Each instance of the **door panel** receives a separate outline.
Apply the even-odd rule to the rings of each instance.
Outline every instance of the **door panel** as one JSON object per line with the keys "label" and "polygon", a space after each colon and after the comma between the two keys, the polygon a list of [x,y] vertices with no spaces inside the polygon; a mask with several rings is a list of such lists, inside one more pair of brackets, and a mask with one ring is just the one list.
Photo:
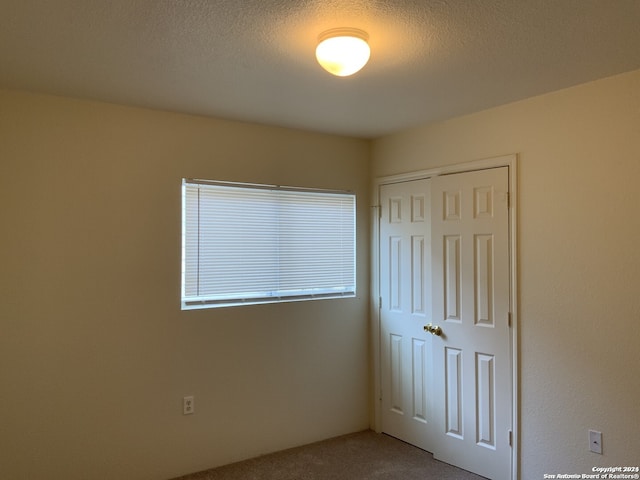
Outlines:
{"label": "door panel", "polygon": [[439,423],[434,442],[434,457],[495,480],[510,479],[511,453],[509,443],[509,431],[511,427],[511,370],[509,312],[508,176],[508,167],[494,169],[448,175],[434,178],[431,186],[433,215],[432,220],[433,323],[442,328],[442,335],[433,339],[433,374],[434,390],[445,395],[435,396],[434,416]]}
{"label": "door panel", "polygon": [[426,450],[432,451],[430,428],[433,423],[430,407],[432,403],[431,378],[430,372],[432,365],[431,336],[425,334],[423,327],[431,314],[430,253],[430,180],[421,180],[413,182],[381,186],[381,207],[380,232],[381,333],[382,431]]}
{"label": "door panel", "polygon": [[462,387],[462,350],[449,347],[444,347],[445,357],[445,385],[443,391],[445,395],[444,399],[446,424],[445,430],[446,434],[462,439],[463,435],[462,427],[464,423],[463,418]]}

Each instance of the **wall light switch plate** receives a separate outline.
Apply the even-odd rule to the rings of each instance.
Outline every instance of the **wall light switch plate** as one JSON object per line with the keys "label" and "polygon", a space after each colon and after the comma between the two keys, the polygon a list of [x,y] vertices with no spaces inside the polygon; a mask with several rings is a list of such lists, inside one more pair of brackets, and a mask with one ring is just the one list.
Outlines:
{"label": "wall light switch plate", "polygon": [[590,451],[595,453],[602,454],[602,433],[598,431],[593,430],[589,430],[589,445]]}

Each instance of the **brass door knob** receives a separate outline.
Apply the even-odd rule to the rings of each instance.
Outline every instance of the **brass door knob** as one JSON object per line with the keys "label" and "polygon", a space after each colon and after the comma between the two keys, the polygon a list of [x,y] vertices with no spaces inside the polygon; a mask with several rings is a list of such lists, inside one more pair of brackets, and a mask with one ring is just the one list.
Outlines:
{"label": "brass door knob", "polygon": [[436,336],[441,336],[442,332],[442,330],[440,326],[434,326],[430,323],[424,326],[424,330]]}

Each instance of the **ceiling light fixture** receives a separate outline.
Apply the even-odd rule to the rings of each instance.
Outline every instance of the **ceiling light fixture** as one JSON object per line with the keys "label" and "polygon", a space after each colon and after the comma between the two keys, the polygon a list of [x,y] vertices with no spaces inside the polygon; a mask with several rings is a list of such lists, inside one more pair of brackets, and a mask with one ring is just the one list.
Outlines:
{"label": "ceiling light fixture", "polygon": [[370,55],[370,49],[367,42],[368,38],[368,34],[360,29],[352,28],[335,28],[321,33],[318,38],[319,43],[316,49],[316,56],[317,60],[322,67],[330,73],[337,76],[348,76],[357,72],[365,66],[369,59]]}

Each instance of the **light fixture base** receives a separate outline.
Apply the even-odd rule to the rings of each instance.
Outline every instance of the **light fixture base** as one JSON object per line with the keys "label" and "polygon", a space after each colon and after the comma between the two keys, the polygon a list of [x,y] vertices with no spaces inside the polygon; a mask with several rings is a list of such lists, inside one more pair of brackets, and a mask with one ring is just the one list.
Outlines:
{"label": "light fixture base", "polygon": [[359,38],[368,43],[369,37],[368,33],[363,30],[355,28],[347,27],[340,27],[327,30],[318,35],[318,44],[330,38],[339,37],[352,37]]}

